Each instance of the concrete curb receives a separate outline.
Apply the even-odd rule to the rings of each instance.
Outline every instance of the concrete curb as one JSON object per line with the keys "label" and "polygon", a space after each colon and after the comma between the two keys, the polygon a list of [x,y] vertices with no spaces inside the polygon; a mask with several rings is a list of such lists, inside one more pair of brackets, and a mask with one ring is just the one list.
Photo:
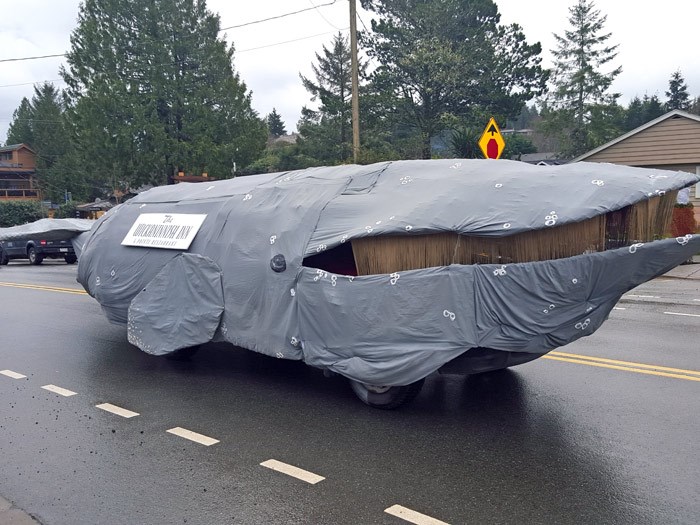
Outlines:
{"label": "concrete curb", "polygon": [[18,508],[13,506],[11,502],[0,496],[0,525],[41,525],[41,523],[25,512]]}
{"label": "concrete curb", "polygon": [[[682,264],[659,277],[668,278],[683,279],[700,280],[700,257],[694,255],[693,259],[694,263]],[[697,258],[699,260],[695,262]]]}

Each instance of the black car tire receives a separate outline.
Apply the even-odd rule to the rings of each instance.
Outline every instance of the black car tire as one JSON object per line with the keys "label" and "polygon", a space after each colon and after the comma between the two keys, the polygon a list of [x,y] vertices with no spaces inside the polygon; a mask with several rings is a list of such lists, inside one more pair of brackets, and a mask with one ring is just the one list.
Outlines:
{"label": "black car tire", "polygon": [[6,265],[9,263],[9,259],[5,253],[4,251],[0,251],[0,265]]}
{"label": "black car tire", "polygon": [[389,410],[397,408],[412,401],[419,393],[424,383],[424,378],[418,381],[404,386],[392,386],[388,387],[368,385],[350,379],[350,384],[352,389],[358,398],[366,404],[375,408]]}
{"label": "black car tire", "polygon": [[69,264],[74,264],[77,260],[77,258],[75,254],[66,254],[64,258],[66,263]]}
{"label": "black car tire", "polygon": [[40,265],[43,261],[43,256],[37,253],[34,247],[30,247],[28,250],[28,258],[31,265]]}

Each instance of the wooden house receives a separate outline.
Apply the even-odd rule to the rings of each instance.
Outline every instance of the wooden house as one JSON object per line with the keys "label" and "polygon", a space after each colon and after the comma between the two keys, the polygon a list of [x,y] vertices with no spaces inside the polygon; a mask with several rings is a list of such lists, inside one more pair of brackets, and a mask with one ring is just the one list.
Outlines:
{"label": "wooden house", "polygon": [[[578,157],[572,161],[603,162],[633,166],[672,170],[700,174],[700,116],[675,109],[611,141]],[[689,201],[694,204],[695,218],[700,225],[700,183],[691,188]]]}
{"label": "wooden house", "polygon": [[36,184],[36,154],[27,144],[17,144],[0,147],[0,200],[40,200],[40,194]]}

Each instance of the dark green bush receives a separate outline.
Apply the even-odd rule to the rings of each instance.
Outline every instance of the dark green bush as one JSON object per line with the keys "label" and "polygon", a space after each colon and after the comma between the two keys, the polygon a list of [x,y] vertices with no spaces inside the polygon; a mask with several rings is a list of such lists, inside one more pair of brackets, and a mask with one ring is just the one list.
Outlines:
{"label": "dark green bush", "polygon": [[56,211],[55,218],[76,218],[76,206],[73,201],[70,201],[61,205]]}
{"label": "dark green bush", "polygon": [[46,217],[46,213],[39,202],[33,201],[7,200],[9,201],[0,201],[0,227],[8,227],[32,222]]}

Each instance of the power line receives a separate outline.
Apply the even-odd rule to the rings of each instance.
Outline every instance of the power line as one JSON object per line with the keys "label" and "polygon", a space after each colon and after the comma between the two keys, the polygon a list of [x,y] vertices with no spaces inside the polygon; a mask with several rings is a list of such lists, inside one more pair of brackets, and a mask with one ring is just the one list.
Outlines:
{"label": "power line", "polygon": [[327,3],[312,7],[303,9],[296,11],[283,14],[263,19],[248,22],[241,24],[226,27],[219,30],[221,31],[239,28],[273,20],[279,19],[297,14],[315,9],[319,7],[324,7],[329,6],[335,4],[337,0],[333,0]]}
{"label": "power line", "polygon": [[318,8],[319,7],[314,4],[312,0],[308,0],[308,1],[316,10],[319,16],[327,23],[332,27],[340,32],[340,28],[339,28],[329,21]]}
{"label": "power line", "polygon": [[0,59],[0,63],[5,62],[20,61],[24,61],[41,59],[59,57],[64,57],[67,55],[64,53],[60,54],[56,54],[37,56],[16,58]]}
{"label": "power line", "polygon": [[[303,9],[266,18],[252,21],[219,29],[219,32],[232,29],[243,27],[283,18],[312,10],[316,10],[323,19],[330,25],[336,29],[343,30],[337,27],[328,21],[317,8],[329,6],[335,4],[338,0],[334,0],[323,4],[315,5],[309,0],[312,7]],[[23,61],[62,57],[66,57],[67,53],[53,54],[37,56],[8,58],[4,59],[0,59],[0,63]],[[243,50],[249,51],[286,43],[298,41],[303,39],[291,40],[257,48]],[[32,84],[34,83],[23,83],[25,84],[0,85],[0,87],[12,87]],[[308,39],[313,37],[304,37]]]}
{"label": "power line", "polygon": [[362,18],[358,12],[357,15],[357,16],[360,21],[362,25],[365,30],[365,31],[369,32],[369,30],[365,24]]}
{"label": "power line", "polygon": [[[257,50],[272,47],[279,45],[305,40],[313,38],[324,35],[333,34],[333,32],[326,32],[304,37],[266,45],[237,51],[238,54],[245,52]],[[339,30],[343,31],[347,30],[350,28],[346,27]]]}
{"label": "power line", "polygon": [[14,119],[6,117],[0,117],[0,121],[26,122],[39,123],[63,123],[63,121],[59,120],[55,120],[33,119]]}
{"label": "power line", "polygon": [[10,87],[14,87],[27,85],[31,85],[39,83],[50,82],[63,82],[63,79],[55,79],[51,80],[45,80],[22,83],[5,85],[0,85],[0,88]]}
{"label": "power line", "polygon": [[[236,50],[236,54],[272,47],[309,39],[325,35],[332,34],[332,32],[324,32],[295,39],[283,41],[247,49],[240,50]],[[0,88],[24,86],[47,82],[64,82],[63,79],[54,79],[50,80],[41,80],[30,82],[4,85],[0,85]],[[175,65],[184,62],[185,60],[178,61],[161,64],[152,64],[151,67],[160,67],[170,65]],[[346,27],[339,29],[344,32],[350,28]]]}

